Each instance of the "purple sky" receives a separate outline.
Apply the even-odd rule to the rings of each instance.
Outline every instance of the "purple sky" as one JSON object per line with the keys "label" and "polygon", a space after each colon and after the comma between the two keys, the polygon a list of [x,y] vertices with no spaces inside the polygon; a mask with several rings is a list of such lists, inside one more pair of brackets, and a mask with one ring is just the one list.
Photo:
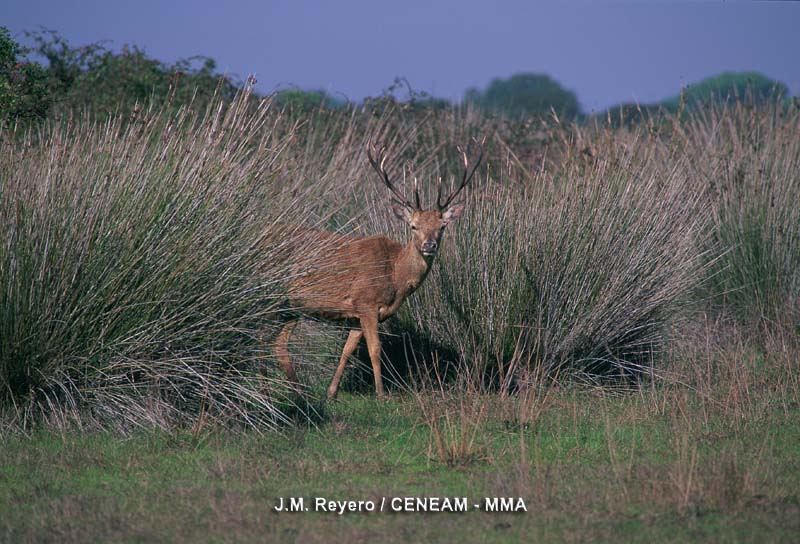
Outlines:
{"label": "purple sky", "polygon": [[150,56],[170,62],[182,57],[205,55],[217,60],[219,69],[242,78],[255,72],[261,92],[284,87],[319,88],[356,100],[379,93],[398,76],[405,76],[415,89],[458,101],[469,86],[485,87],[492,79],[524,72],[544,72],[575,92],[587,112],[625,101],[654,102],[678,93],[682,86],[723,71],[756,70],[787,85],[793,94],[800,94],[800,2],[558,2],[463,0],[446,2],[411,0],[396,2],[333,0],[325,1],[115,0],[70,2],[62,0],[1,0],[0,25],[8,27],[15,38],[25,44],[23,32],[43,26],[58,31],[74,46],[109,39],[116,48],[127,43],[143,47]]}

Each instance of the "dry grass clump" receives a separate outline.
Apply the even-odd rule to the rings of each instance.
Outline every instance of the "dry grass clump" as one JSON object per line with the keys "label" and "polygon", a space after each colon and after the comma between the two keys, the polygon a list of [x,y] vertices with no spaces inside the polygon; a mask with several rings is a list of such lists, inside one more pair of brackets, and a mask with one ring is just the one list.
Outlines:
{"label": "dry grass clump", "polygon": [[[542,365],[551,371],[565,366],[590,374],[632,374],[648,367],[667,339],[667,331],[682,314],[678,311],[701,280],[704,263],[702,246],[708,220],[701,206],[701,195],[693,190],[685,162],[641,130],[597,143],[603,151],[597,157],[580,153],[564,162],[526,176],[509,161],[499,164],[491,161],[473,186],[467,213],[446,235],[443,250],[424,288],[409,301],[402,323],[434,344],[450,347],[489,377],[489,382],[507,387],[520,368]],[[587,141],[592,135],[580,134]]]}
{"label": "dry grass clump", "polygon": [[745,100],[722,106],[712,106],[696,114],[683,124],[675,145],[687,157],[696,181],[706,193],[713,223],[711,242],[715,252],[721,254],[711,268],[706,294],[714,302],[715,310],[731,315],[742,325],[763,328],[770,334],[782,327],[796,336],[800,330],[800,205],[800,138],[800,110],[796,104],[788,106],[777,103],[757,106]]}
{"label": "dry grass clump", "polygon": [[280,379],[263,377],[257,370],[264,357],[263,342],[274,322],[288,272],[280,237],[270,238],[269,229],[300,203],[280,185],[281,156],[293,139],[291,128],[280,127],[281,116],[272,112],[268,101],[253,106],[247,88],[231,104],[218,101],[199,113],[189,104],[173,115],[158,111],[140,111],[129,119],[113,117],[102,123],[85,118],[49,124],[21,137],[3,133],[0,157],[0,300],[0,396],[4,412],[23,427],[43,418],[124,429],[230,419],[258,427],[272,427],[285,418],[279,408],[286,386]]}

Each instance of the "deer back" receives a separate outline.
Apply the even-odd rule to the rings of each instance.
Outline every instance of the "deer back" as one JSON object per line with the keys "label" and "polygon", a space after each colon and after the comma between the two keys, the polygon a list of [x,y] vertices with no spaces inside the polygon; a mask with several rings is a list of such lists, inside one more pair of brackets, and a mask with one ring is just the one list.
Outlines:
{"label": "deer back", "polygon": [[[403,250],[402,245],[384,236],[350,237],[322,230],[307,229],[297,232],[297,248],[294,252],[293,276],[289,286],[289,295],[292,306],[327,319],[343,319],[356,318],[365,310],[392,306],[399,292],[395,280],[395,266]],[[316,248],[311,252],[302,250],[302,246]]]}

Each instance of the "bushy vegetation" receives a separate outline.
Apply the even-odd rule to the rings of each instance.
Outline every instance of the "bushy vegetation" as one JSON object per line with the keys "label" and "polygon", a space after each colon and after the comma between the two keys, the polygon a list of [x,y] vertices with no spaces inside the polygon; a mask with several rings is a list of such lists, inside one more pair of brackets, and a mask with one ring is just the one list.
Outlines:
{"label": "bushy vegetation", "polygon": [[[38,119],[72,110],[90,110],[96,114],[129,113],[136,104],[156,104],[162,107],[178,107],[191,99],[195,104],[204,105],[215,96],[231,99],[242,84],[234,75],[218,73],[215,61],[208,57],[196,56],[168,63],[157,60],[135,45],[123,45],[119,50],[104,42],[75,46],[55,31],[44,29],[25,33],[30,47],[23,47],[13,40],[6,28],[0,29],[0,120],[23,120]],[[660,118],[664,114],[674,114],[712,104],[721,104],[738,100],[762,103],[778,100],[789,101],[789,91],[786,85],[756,72],[725,72],[686,86],[680,93],[653,104],[624,103],[592,116],[582,111],[577,96],[546,74],[520,73],[505,79],[496,77],[483,89],[473,88],[466,90],[462,103],[479,109],[485,113],[535,122],[556,115],[562,122],[585,121],[587,116],[622,125]],[[345,97],[320,90],[288,89],[274,90],[275,104],[301,114],[308,114],[318,108],[344,108],[354,105]],[[418,112],[449,109],[454,106],[451,102],[414,89],[409,81],[400,77],[385,89],[378,102],[389,99],[402,103],[403,109]],[[367,98],[362,105],[369,106],[376,98]],[[252,99],[262,98],[252,92]]]}
{"label": "bushy vegetation", "polygon": [[6,119],[20,119],[24,120],[44,117],[49,107],[49,99],[47,91],[47,71],[39,63],[27,61],[23,57],[23,48],[12,39],[8,30],[0,26],[0,122]]}
{"label": "bushy vegetation", "polygon": [[[90,111],[95,115],[128,114],[141,105],[177,109],[191,101],[198,108],[203,108],[212,101],[221,98],[232,100],[242,83],[230,76],[219,74],[213,59],[198,56],[167,63],[154,59],[139,47],[125,45],[118,51],[101,42],[74,47],[57,32],[45,29],[28,33],[32,46],[23,48],[10,37],[7,29],[0,27],[0,117],[0,121],[32,120],[58,116],[71,111]],[[43,64],[31,59],[40,59]]]}
{"label": "bushy vegetation", "polygon": [[712,107],[690,118],[682,127],[680,150],[689,157],[694,179],[706,191],[713,227],[710,255],[719,255],[713,261],[705,289],[718,311],[730,314],[740,325],[760,331],[783,332],[794,338],[800,333],[800,206],[800,144],[795,136],[800,130],[800,116],[796,107],[785,108],[775,104],[759,107],[747,102],[738,101],[725,106]]}
{"label": "bushy vegetation", "polygon": [[566,366],[583,372],[624,374],[649,368],[650,361],[664,346],[668,329],[680,318],[687,295],[703,278],[700,250],[707,220],[700,209],[700,195],[691,188],[684,161],[651,142],[642,131],[620,137],[602,133],[595,144],[603,146],[602,157],[564,156],[562,163],[525,177],[520,169],[501,170],[495,181],[490,174],[473,192],[468,217],[449,234],[441,265],[428,282],[434,284],[409,302],[406,321],[437,344],[449,347],[507,387],[519,371],[541,366],[553,370]]}
{"label": "bushy vegetation", "polygon": [[[674,351],[702,314],[792,342],[800,326],[798,182],[798,108],[751,93],[734,102],[668,113],[660,121],[619,128],[607,123],[571,124],[560,121],[567,109],[548,120],[487,115],[482,106],[447,108],[414,95],[406,105],[390,95],[358,105],[314,103],[286,92],[264,100],[252,94],[252,81],[237,95],[230,80],[214,81],[212,62],[192,73],[182,91],[167,74],[177,69],[152,61],[135,47],[118,54],[98,46],[73,50],[55,34],[39,33],[38,51],[49,59],[47,85],[63,98],[40,125],[6,124],[2,132],[0,226],[5,244],[0,260],[2,335],[0,339],[0,396],[7,419],[25,423],[51,418],[119,428],[215,420],[272,426],[284,419],[286,386],[275,375],[268,344],[286,309],[286,282],[297,270],[297,253],[288,250],[294,225],[318,225],[352,234],[388,233],[400,241],[408,236],[386,207],[387,194],[372,179],[363,151],[369,139],[389,143],[394,176],[451,182],[460,172],[453,144],[487,136],[485,164],[468,193],[468,212],[450,231],[428,282],[386,327],[405,340],[386,349],[390,359],[431,359],[458,369],[461,378],[490,391],[514,391],[536,377],[574,375],[636,379],[666,374]],[[301,338],[295,354],[310,381],[326,379],[340,345],[335,339]],[[22,50],[4,33],[4,66],[19,70]],[[15,75],[5,95],[26,96],[27,77]],[[100,80],[143,91],[118,96],[103,90]],[[303,247],[311,265],[322,247]],[[39,82],[41,67],[31,66],[26,75]],[[79,102],[91,105],[83,114],[72,113]],[[426,183],[427,201],[432,202],[435,183]],[[97,86],[97,103],[83,96]]]}
{"label": "bushy vegetation", "polygon": [[565,89],[556,81],[544,74],[518,74],[506,79],[497,78],[491,81],[485,90],[471,89],[465,93],[465,102],[476,105],[487,110],[515,117],[531,116],[536,117],[548,116],[554,113],[567,121],[571,121],[580,115],[580,106],[574,92]]}
{"label": "bushy vegetation", "polygon": [[174,114],[159,110],[139,110],[135,118],[116,117],[102,123],[85,118],[49,123],[19,136],[5,131],[0,166],[0,236],[4,241],[0,262],[0,390],[4,418],[13,417],[24,424],[53,418],[124,429],[144,425],[166,426],[216,419],[270,427],[285,417],[275,406],[283,389],[281,380],[260,377],[252,362],[264,357],[262,337],[289,268],[281,257],[281,241],[270,241],[268,230],[293,199],[280,194],[278,158],[292,136],[262,129],[269,118],[269,102],[250,110],[247,89],[229,104],[218,100],[199,112],[190,102]]}
{"label": "bushy vegetation", "polygon": [[275,103],[282,107],[308,114],[308,113],[324,107],[331,108],[339,108],[345,105],[344,101],[328,94],[324,91],[305,91],[301,89],[289,89],[275,93],[274,99]]}
{"label": "bushy vegetation", "polygon": [[[274,371],[267,344],[285,306],[285,281],[294,272],[287,260],[285,224],[319,224],[357,234],[385,232],[402,241],[407,235],[385,205],[387,197],[369,172],[363,151],[369,138],[389,142],[395,157],[391,168],[399,178],[402,163],[420,179],[452,179],[460,173],[451,141],[468,142],[470,135],[489,134],[485,166],[469,193],[467,214],[450,230],[432,275],[388,328],[413,340],[404,349],[423,359],[438,351],[440,361],[458,365],[474,383],[506,391],[535,375],[562,373],[637,378],[665,373],[673,340],[703,309],[745,325],[796,334],[798,319],[796,176],[800,154],[792,139],[800,117],[795,107],[738,104],[674,120],[670,132],[654,132],[652,124],[629,130],[552,125],[543,141],[512,141],[519,122],[487,118],[475,110],[437,110],[421,120],[416,110],[365,108],[311,112],[302,125],[267,100],[256,106],[246,91],[230,103],[222,97],[199,112],[192,103],[177,111],[152,107],[102,122],[85,117],[48,123],[23,135],[6,129],[2,157],[2,306],[2,387],[6,412],[32,417],[56,412],[94,424],[132,425],[148,424],[156,402],[159,426],[204,417],[212,398],[215,417],[250,414],[252,401],[279,414],[281,383],[260,379],[263,363]],[[323,346],[331,364],[337,356],[337,341],[296,345],[300,364]]]}
{"label": "bushy vegetation", "polygon": [[658,123],[665,116],[675,115],[679,116],[685,112],[696,112],[703,108],[718,108],[726,105],[731,106],[739,102],[764,105],[774,102],[789,102],[789,91],[785,84],[768,78],[756,72],[746,72],[740,73],[726,72],[718,75],[706,78],[697,83],[686,86],[680,93],[659,102],[646,104],[625,103],[614,106],[596,116],[617,126],[637,124],[645,122]]}
{"label": "bushy vegetation", "polygon": [[683,100],[689,108],[696,108],[708,103],[734,103],[740,100],[758,103],[763,103],[773,100],[780,100],[789,96],[789,91],[785,84],[771,79],[757,72],[725,72],[718,75],[706,78],[694,84],[689,85],[681,94],[664,100],[660,104],[672,112],[677,111]]}

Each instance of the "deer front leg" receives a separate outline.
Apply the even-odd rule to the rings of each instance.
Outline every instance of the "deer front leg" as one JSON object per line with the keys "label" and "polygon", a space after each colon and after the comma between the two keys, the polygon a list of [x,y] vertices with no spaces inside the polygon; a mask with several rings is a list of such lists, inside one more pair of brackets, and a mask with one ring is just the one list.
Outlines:
{"label": "deer front leg", "polygon": [[344,372],[347,361],[357,347],[363,335],[362,330],[356,329],[352,329],[349,333],[337,368],[331,383],[328,389],[328,399],[334,399],[337,393],[339,384]]}
{"label": "deer front leg", "polygon": [[365,337],[373,370],[377,397],[382,400],[385,397],[381,373],[381,346],[378,331],[378,319],[377,312],[373,313],[360,319],[364,337]]}

